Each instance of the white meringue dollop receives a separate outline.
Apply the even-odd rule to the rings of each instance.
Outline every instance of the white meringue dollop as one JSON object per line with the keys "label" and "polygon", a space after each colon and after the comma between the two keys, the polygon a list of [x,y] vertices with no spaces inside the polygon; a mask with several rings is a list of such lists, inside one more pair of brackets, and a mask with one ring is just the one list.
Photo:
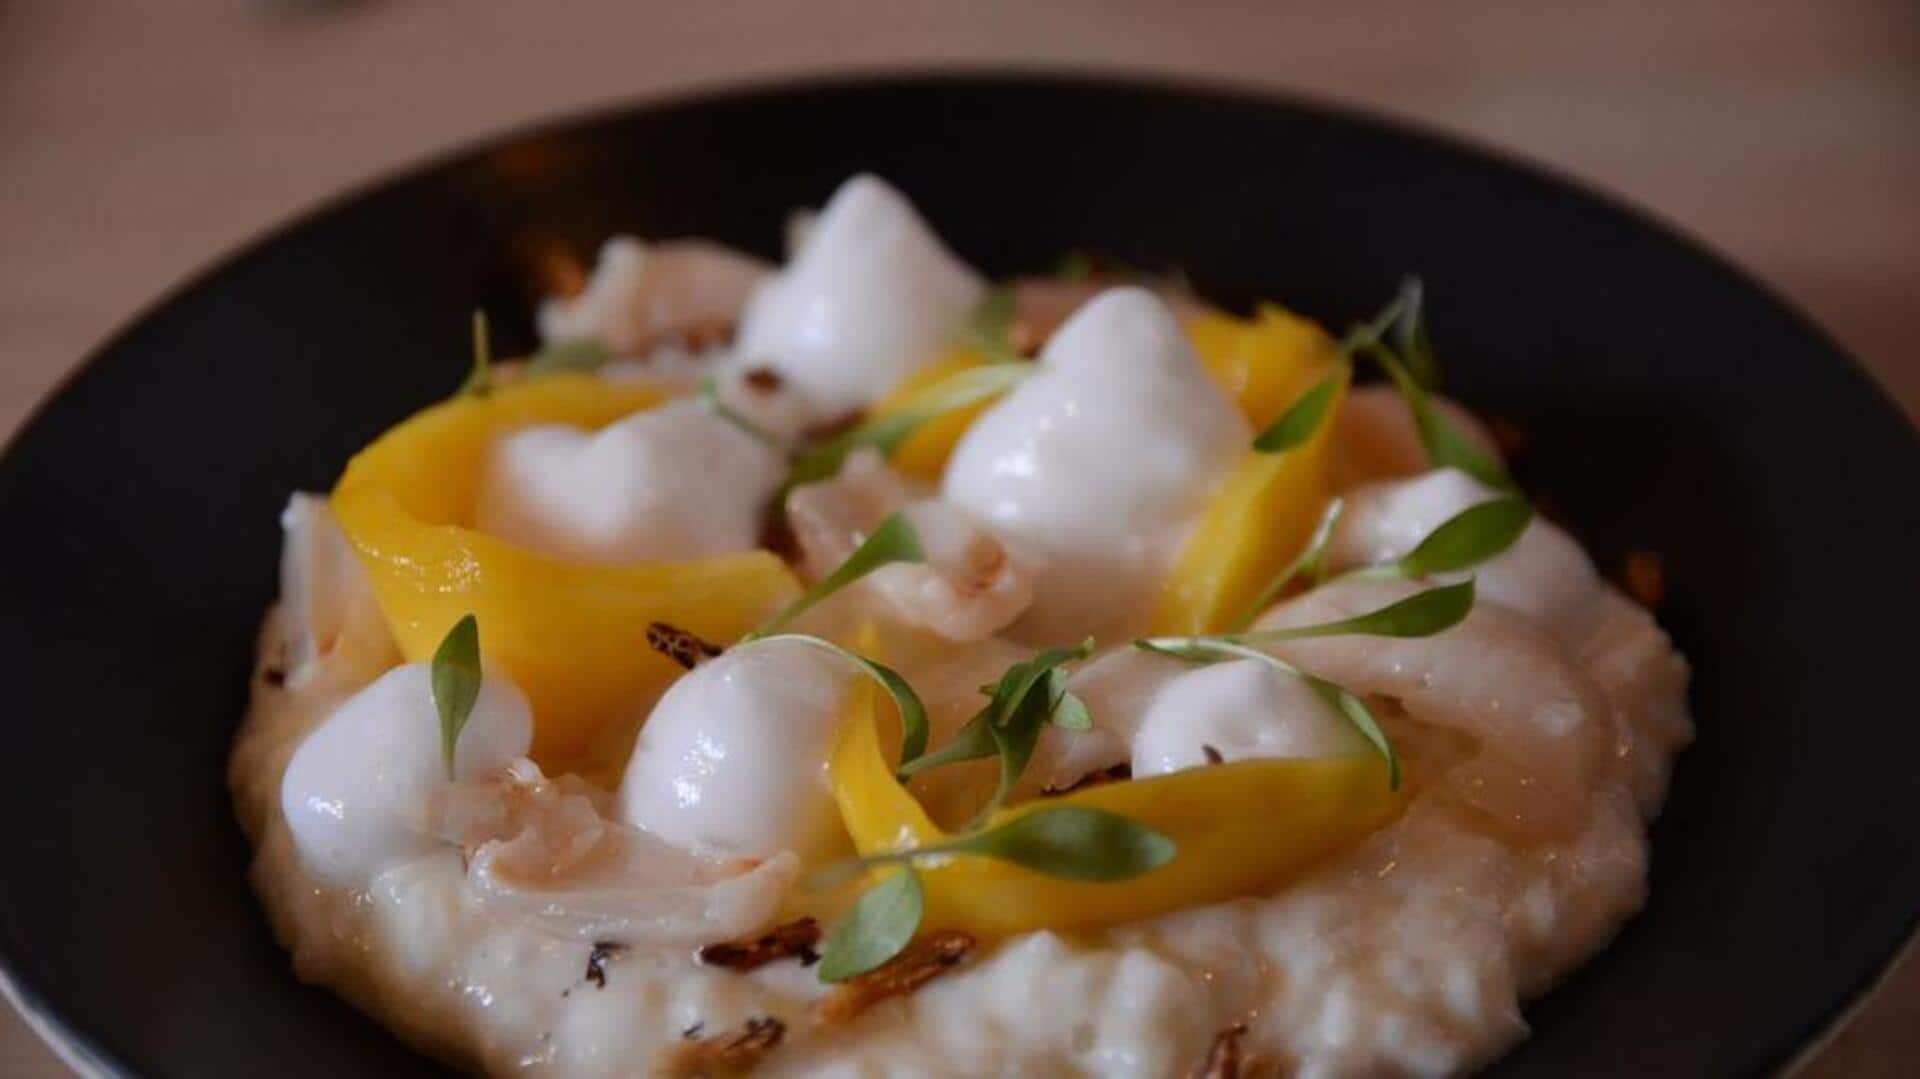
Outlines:
{"label": "white meringue dollop", "polygon": [[1017,637],[1052,641],[1091,632],[1104,637],[1137,621],[1208,499],[1252,434],[1236,406],[1212,383],[1166,304],[1144,289],[1125,287],[1103,292],[1074,315],[1045,347],[1036,373],[977,420],[957,445],[944,476],[943,496],[1042,561],[1034,607],[1015,627]]}
{"label": "white meringue dollop", "polygon": [[[281,784],[281,808],[304,864],[321,879],[343,884],[363,883],[384,868],[432,851],[444,843],[428,832],[425,819],[429,796],[449,781],[428,663],[415,663],[394,668],[342,703],[302,741],[287,765]],[[499,676],[485,676],[481,690],[455,745],[453,779],[469,781],[505,767],[529,751],[533,721],[527,700],[515,686]]]}
{"label": "white meringue dollop", "polygon": [[695,401],[681,400],[630,416],[593,433],[560,423],[529,427],[498,438],[489,452],[474,512],[478,529],[543,553],[574,560],[613,564],[654,560],[685,560],[750,550],[758,546],[763,511],[785,472],[781,454]]}
{"label": "white meringue dollop", "polygon": [[875,176],[860,175],[843,183],[813,224],[790,265],[756,292],[748,306],[736,342],[737,362],[746,367],[768,367],[811,404],[817,420],[829,420],[869,405],[909,375],[940,358],[968,313],[985,294],[985,282],[946,248],[903,195]]}

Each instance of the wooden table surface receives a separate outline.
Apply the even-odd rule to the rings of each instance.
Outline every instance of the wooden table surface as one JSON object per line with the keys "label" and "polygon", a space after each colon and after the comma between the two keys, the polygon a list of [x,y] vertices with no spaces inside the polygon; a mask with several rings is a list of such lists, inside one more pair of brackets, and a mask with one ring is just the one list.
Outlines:
{"label": "wooden table surface", "polygon": [[[751,77],[917,64],[1008,63],[1196,74],[1358,101],[1517,150],[1647,206],[1744,264],[1811,312],[1867,365],[1913,415],[1920,415],[1920,5],[1908,0],[1649,0],[1645,3],[1401,2],[1144,3],[1127,0],[934,0],[767,2],[601,0],[566,5],[484,0],[456,4],[397,0],[0,0],[0,435],[5,435],[92,346],[184,276],[266,227],[344,187],[442,149],[572,109]],[[1807,1071],[1823,1077],[1920,1072],[1920,962],[1908,962]],[[0,1015],[0,1075],[64,1074],[11,1015]]]}

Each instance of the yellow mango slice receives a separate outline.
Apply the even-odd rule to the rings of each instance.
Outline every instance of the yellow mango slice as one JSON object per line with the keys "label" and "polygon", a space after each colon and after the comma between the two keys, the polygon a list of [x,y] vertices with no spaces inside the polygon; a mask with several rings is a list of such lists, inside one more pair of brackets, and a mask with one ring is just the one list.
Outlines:
{"label": "yellow mango slice", "polygon": [[1213,312],[1190,320],[1185,328],[1195,351],[1218,386],[1237,402],[1253,429],[1262,430],[1280,416],[1295,397],[1340,361],[1337,342],[1316,323],[1271,304],[1261,304],[1251,320]]}
{"label": "yellow mango slice", "polygon": [[[991,399],[938,416],[928,421],[896,447],[891,456],[892,465],[904,474],[928,481],[938,481],[953,449],[975,419],[995,402]],[[986,356],[974,348],[956,347],[936,362],[906,378],[872,407],[869,419],[879,419],[900,410],[920,392],[962,371],[988,364]]]}
{"label": "yellow mango slice", "polygon": [[[1197,635],[1231,630],[1272,579],[1307,545],[1330,495],[1332,413],[1309,441],[1293,450],[1272,454],[1246,450],[1218,493],[1212,497],[1163,586],[1148,625],[1151,635]],[[1346,390],[1344,379],[1332,409],[1337,410]]]}
{"label": "yellow mango slice", "polygon": [[781,559],[762,551],[684,562],[607,566],[572,563],[527,550],[472,528],[472,512],[487,447],[497,436],[519,427],[556,421],[594,429],[663,401],[664,393],[652,387],[613,384],[589,375],[556,375],[501,387],[482,397],[459,397],[429,408],[392,429],[352,459],[331,498],[332,509],[365,568],[382,611],[406,659],[426,660],[455,621],[469,612],[478,618],[485,661],[500,666],[530,698],[535,716],[534,757],[548,769],[592,767],[587,755],[610,725],[635,722],[633,711],[681,671],[645,645],[647,625],[661,620],[715,641],[732,641],[798,594],[798,583]]}
{"label": "yellow mango slice", "polygon": [[[1371,752],[1364,755],[1302,760],[1253,760],[1098,786],[1001,810],[986,825],[998,826],[1027,813],[1068,806],[1105,810],[1155,828],[1178,844],[1174,861],[1141,877],[1108,883],[1064,880],[982,855],[954,854],[917,861],[925,896],[924,926],[998,937],[1042,929],[1087,930],[1145,918],[1186,907],[1270,891],[1392,821],[1405,804],[1389,787],[1385,761]],[[873,689],[864,683],[855,693],[830,767],[833,790],[846,827],[863,856],[932,845],[949,838],[895,779],[880,741]]]}

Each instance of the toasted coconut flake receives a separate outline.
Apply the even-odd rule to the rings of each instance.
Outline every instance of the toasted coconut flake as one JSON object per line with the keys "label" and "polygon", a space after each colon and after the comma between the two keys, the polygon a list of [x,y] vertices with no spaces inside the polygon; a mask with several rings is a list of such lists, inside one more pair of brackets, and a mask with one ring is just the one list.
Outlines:
{"label": "toasted coconut flake", "polygon": [[646,637],[649,647],[677,663],[685,669],[690,670],[706,659],[716,657],[722,653],[723,647],[707,641],[690,632],[663,622],[653,622],[647,628]]}
{"label": "toasted coconut flake", "polygon": [[703,1038],[697,1036],[705,1026],[698,1022],[683,1033],[684,1040],[670,1052],[657,1074],[674,1079],[709,1079],[742,1074],[750,1070],[768,1053],[780,1045],[786,1034],[786,1024],[772,1015],[748,1019],[742,1028]]}
{"label": "toasted coconut flake", "polygon": [[898,955],[880,967],[840,984],[815,1005],[816,1020],[824,1026],[836,1026],[852,1020],[874,1004],[891,997],[911,993],[928,982],[965,962],[976,947],[973,935],[958,931],[938,931],[916,938]]}
{"label": "toasted coconut flake", "polygon": [[699,949],[697,956],[701,963],[741,972],[751,971],[770,963],[789,958],[798,958],[803,966],[810,966],[819,961],[820,955],[815,949],[822,935],[819,924],[813,917],[804,917],[775,928],[756,937],[710,944]]}
{"label": "toasted coconut flake", "polygon": [[1632,550],[1626,556],[1619,571],[1619,581],[1626,592],[1648,610],[1655,610],[1662,604],[1665,592],[1665,576],[1663,559],[1655,552],[1644,550]]}
{"label": "toasted coconut flake", "polygon": [[746,371],[743,377],[743,382],[748,388],[765,393],[778,392],[784,385],[785,379],[775,368],[760,366]]}
{"label": "toasted coconut flake", "polygon": [[606,970],[606,963],[625,950],[625,945],[612,941],[595,941],[592,945],[587,962],[585,980],[592,983],[599,989],[604,989],[607,983]]}
{"label": "toasted coconut flake", "polygon": [[1250,1074],[1247,1060],[1243,1054],[1240,1042],[1248,1027],[1242,1023],[1229,1027],[1217,1034],[1204,1058],[1189,1075],[1194,1079],[1239,1079]]}

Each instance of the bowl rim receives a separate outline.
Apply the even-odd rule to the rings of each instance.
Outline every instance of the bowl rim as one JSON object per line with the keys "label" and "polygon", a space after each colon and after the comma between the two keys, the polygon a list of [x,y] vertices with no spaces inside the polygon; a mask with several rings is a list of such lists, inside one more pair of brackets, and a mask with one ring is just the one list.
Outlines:
{"label": "bowl rim", "polygon": [[[907,88],[1117,91],[1153,95],[1189,103],[1253,108],[1311,115],[1416,143],[1425,150],[1505,171],[1519,179],[1593,206],[1649,236],[1679,257],[1692,258],[1774,309],[1903,420],[1911,434],[1920,435],[1914,416],[1886,384],[1824,328],[1801,304],[1685,225],[1557,166],[1483,137],[1377,107],[1298,89],[1252,84],[1216,76],[1135,69],[1117,65],[1038,63],[957,63],[862,66],[854,70],[804,69],[743,77],[699,80],[658,91],[565,109],[542,118],[485,129],[429,153],[381,166],[330,194],[305,202],[210,257],[126,315],[41,394],[0,447],[0,470],[19,469],[18,450],[46,421],[54,402],[107,367],[106,361],[144,325],[178,303],[219,283],[277,245],[382,190],[458,169],[511,143],[577,134],[633,115],[728,105],[814,92],[879,92]],[[26,979],[0,933],[0,994],[60,1061],[87,1079],[140,1075]],[[1833,1042],[1907,957],[1920,955],[1920,908],[1915,908],[1890,952],[1817,1016],[1781,1038],[1753,1065],[1784,1076],[1796,1073]]]}

